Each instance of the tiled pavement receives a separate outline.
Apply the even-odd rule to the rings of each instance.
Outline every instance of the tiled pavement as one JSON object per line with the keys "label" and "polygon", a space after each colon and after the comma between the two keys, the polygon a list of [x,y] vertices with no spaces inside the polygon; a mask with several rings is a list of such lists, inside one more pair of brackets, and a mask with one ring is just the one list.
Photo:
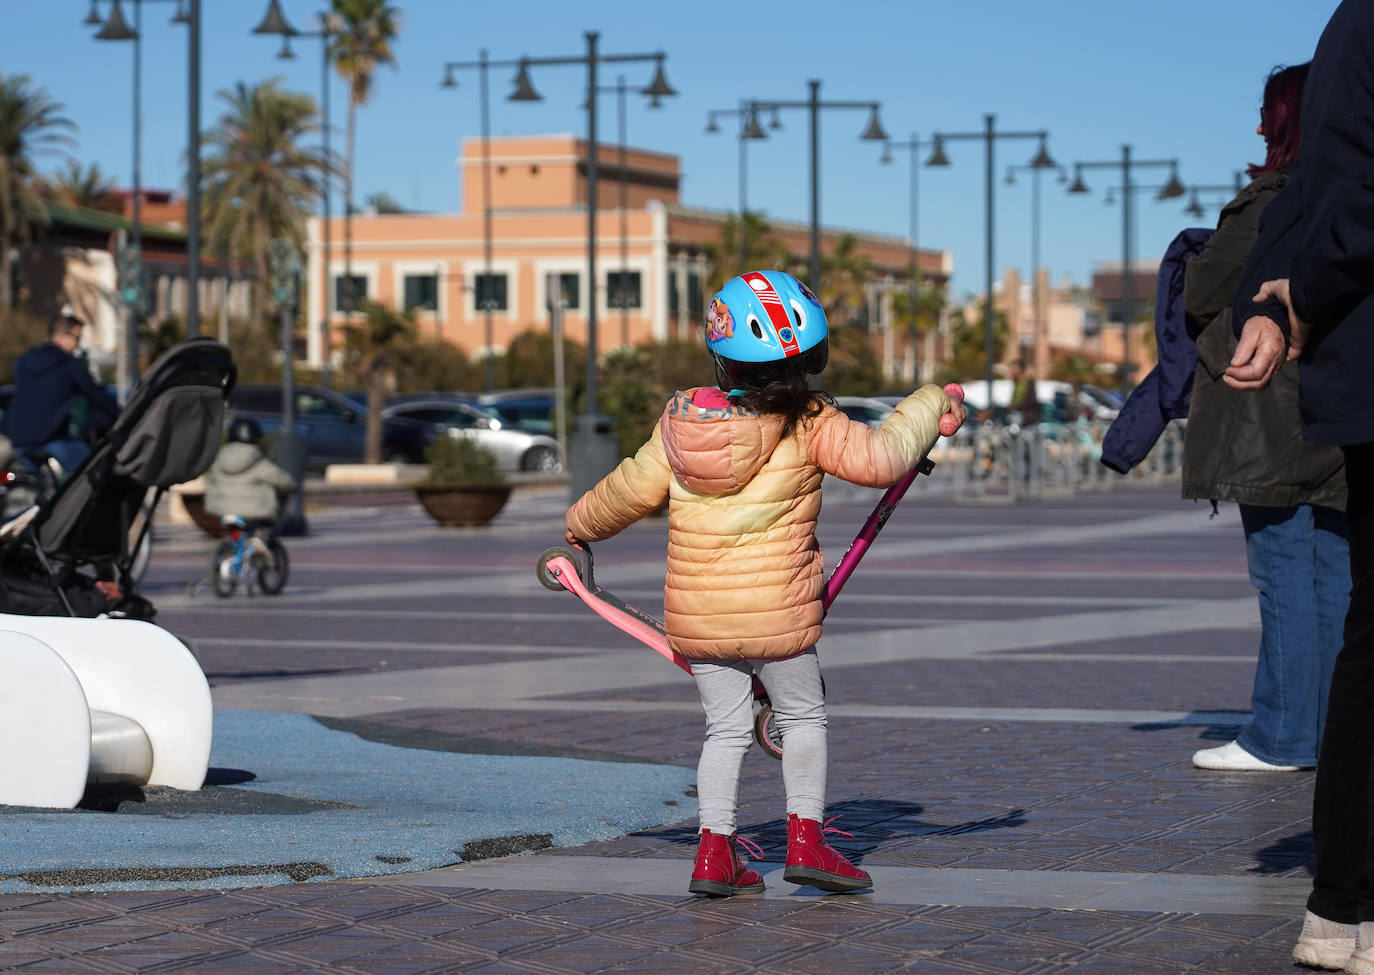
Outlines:
{"label": "tiled pavement", "polygon": [[[1102,495],[1002,504],[953,504],[929,481],[896,514],[833,610],[821,648],[831,708],[831,809],[855,838],[836,842],[876,874],[874,895],[815,897],[771,877],[768,897],[709,902],[687,896],[693,824],[674,823],[604,843],[373,881],[323,881],[244,890],[0,895],[0,969],[65,972],[621,972],[1286,972],[1308,878],[1310,774],[1216,775],[1191,769],[1190,751],[1232,736],[1247,707],[1258,627],[1234,510],[1216,518],[1165,489],[1124,488]],[[314,512],[312,537],[290,540],[294,579],[279,600],[187,598],[183,586],[201,572],[210,544],[178,529],[162,535],[149,584],[164,624],[193,639],[222,706],[311,711],[375,737],[427,734],[601,752],[693,767],[702,725],[690,681],[567,598],[537,587],[533,558],[560,537],[561,492],[521,492],[491,529],[442,533],[406,502]],[[598,549],[598,581],[645,609],[659,609],[664,523],[650,520]],[[778,763],[751,752],[741,787],[741,830],[765,849],[764,871],[778,871],[784,840]],[[832,492],[821,533],[832,565],[873,501],[865,492]]]}

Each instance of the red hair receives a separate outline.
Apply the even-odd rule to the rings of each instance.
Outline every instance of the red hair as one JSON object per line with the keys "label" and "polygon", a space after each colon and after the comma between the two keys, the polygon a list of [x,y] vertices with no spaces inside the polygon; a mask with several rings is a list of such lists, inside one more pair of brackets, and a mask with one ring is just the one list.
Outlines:
{"label": "red hair", "polygon": [[1267,148],[1264,164],[1252,164],[1246,168],[1251,179],[1265,173],[1287,169],[1296,163],[1300,148],[1301,110],[1303,90],[1310,64],[1306,63],[1276,68],[1269,74],[1265,84],[1261,112],[1261,125]]}

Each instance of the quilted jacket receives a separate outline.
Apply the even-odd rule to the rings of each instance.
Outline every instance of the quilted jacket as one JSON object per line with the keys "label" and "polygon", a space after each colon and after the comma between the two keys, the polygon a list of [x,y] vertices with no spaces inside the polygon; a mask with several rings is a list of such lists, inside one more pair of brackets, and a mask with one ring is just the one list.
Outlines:
{"label": "quilted jacket", "polygon": [[783,439],[781,418],[730,405],[713,389],[694,389],[674,394],[648,442],[569,508],[566,523],[575,536],[591,542],[609,538],[668,500],[668,549],[664,622],[670,646],[689,659],[775,659],[795,655],[818,643],[822,628],[823,558],[815,533],[825,472],[863,486],[887,487],[901,479],[937,440],[939,418],[951,402],[942,389],[931,384],[906,397],[878,429],[850,420],[831,405]]}

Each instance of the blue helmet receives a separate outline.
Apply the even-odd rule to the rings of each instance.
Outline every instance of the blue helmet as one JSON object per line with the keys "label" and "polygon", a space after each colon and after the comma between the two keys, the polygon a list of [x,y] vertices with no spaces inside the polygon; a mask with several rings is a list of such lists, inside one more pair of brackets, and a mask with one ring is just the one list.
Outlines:
{"label": "blue helmet", "polygon": [[828,333],[827,318],[815,294],[798,279],[782,270],[747,272],[728,281],[713,297],[708,308],[706,337],[708,349],[719,357],[741,363],[756,363],[780,361],[802,354],[824,342]]}

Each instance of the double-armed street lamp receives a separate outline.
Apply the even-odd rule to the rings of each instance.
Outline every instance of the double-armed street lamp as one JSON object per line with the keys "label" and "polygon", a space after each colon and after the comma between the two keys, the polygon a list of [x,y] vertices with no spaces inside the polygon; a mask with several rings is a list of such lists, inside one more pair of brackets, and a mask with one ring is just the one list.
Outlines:
{"label": "double-armed street lamp", "polygon": [[[888,140],[884,142],[883,151],[879,159],[880,164],[889,165],[895,161],[893,149],[908,153],[909,169],[909,223],[910,245],[909,264],[910,312],[914,326],[919,313],[921,272],[919,265],[919,153],[933,145],[932,141],[922,141],[914,131],[907,140],[901,141]],[[918,383],[920,379],[918,364],[916,379]],[[890,327],[887,331],[890,341],[891,331]]]}
{"label": "double-armed street lamp", "polygon": [[586,387],[585,412],[579,416],[572,444],[569,484],[570,495],[575,498],[591,488],[618,461],[618,448],[608,419],[599,415],[597,408],[597,300],[596,251],[598,196],[597,96],[598,92],[597,70],[602,63],[654,62],[655,71],[650,83],[639,92],[654,101],[678,94],[667,82],[663,66],[666,56],[665,52],[609,54],[598,50],[599,31],[586,31],[584,35],[587,50],[581,55],[546,57],[522,57],[516,64],[515,89],[507,99],[522,102],[541,101],[542,97],[534,88],[529,76],[530,67],[555,66],[580,66],[586,69],[587,154],[588,266]]}
{"label": "double-armed street lamp", "polygon": [[[141,127],[141,7],[143,0],[131,0],[134,13],[133,26],[124,18],[120,0],[110,0],[109,16],[102,20],[97,0],[91,0],[90,10],[82,23],[102,28],[93,36],[99,41],[133,41],[133,115],[132,232],[134,275],[138,282],[133,294],[123,296],[130,307],[126,329],[124,366],[128,385],[132,386],[138,375],[138,326],[143,299],[141,273]],[[190,336],[199,335],[198,286],[199,282],[200,160],[199,88],[200,84],[200,0],[175,0],[176,6],[171,22],[188,25],[187,258],[187,329]]]}
{"label": "double-armed street lamp", "polygon": [[985,170],[985,300],[984,314],[985,334],[985,376],[989,409],[993,406],[992,391],[995,352],[994,307],[993,295],[995,224],[995,145],[998,140],[1038,140],[1038,151],[1028,164],[1033,169],[1051,169],[1057,165],[1047,151],[1048,134],[1046,130],[1026,131],[1000,131],[996,129],[996,116],[986,113],[984,129],[980,132],[937,132],[932,134],[933,149],[926,166],[946,166],[950,164],[944,150],[945,141],[975,140],[984,142]]}
{"label": "double-armed street lamp", "polygon": [[1123,385],[1128,384],[1133,371],[1129,349],[1129,336],[1134,317],[1134,291],[1131,266],[1133,256],[1134,218],[1133,196],[1138,188],[1133,182],[1132,174],[1137,169],[1168,168],[1170,178],[1156,191],[1156,200],[1160,201],[1182,197],[1188,192],[1178,178],[1178,162],[1177,158],[1150,160],[1133,159],[1131,144],[1123,144],[1121,158],[1117,160],[1074,162],[1074,179],[1067,192],[1074,194],[1089,193],[1089,188],[1083,181],[1082,174],[1084,169],[1108,169],[1119,170],[1121,179],[1122,203],[1122,350],[1121,377]]}
{"label": "double-armed street lamp", "polygon": [[1228,194],[1232,196],[1239,193],[1244,186],[1243,173],[1237,169],[1234,173],[1232,185],[1218,184],[1207,185],[1201,184],[1192,184],[1187,187],[1190,199],[1189,203],[1184,212],[1192,217],[1201,218],[1206,215],[1199,199],[1199,194]]}
{"label": "double-armed street lamp", "polygon": [[[330,40],[335,34],[329,14],[323,12],[316,14],[319,29],[300,31],[287,21],[278,0],[269,0],[269,5],[263,19],[253,30],[255,34],[282,36],[282,47],[277,56],[280,60],[293,60],[296,56],[291,47],[291,37],[318,39],[321,43],[321,110],[323,146],[326,167],[333,165],[330,147],[330,101],[329,96]],[[322,366],[321,379],[325,388],[331,387],[332,369],[332,346],[329,311],[332,301],[333,281],[331,271],[331,176],[328,169],[321,179],[322,217],[322,261],[325,282],[319,327],[320,333]],[[345,291],[351,295],[351,281],[345,284]]]}
{"label": "double-armed street lamp", "polygon": [[[1034,335],[1035,363],[1038,376],[1043,365],[1042,353],[1046,351],[1041,309],[1044,298],[1041,292],[1040,279],[1041,179],[1047,167],[1030,164],[1008,166],[1004,182],[1008,185],[1016,184],[1016,172],[1030,172],[1032,179],[1032,194],[1030,267],[1032,290],[1032,326]],[[1063,167],[1058,167],[1057,179],[1061,183],[1067,182],[1067,174]]]}
{"label": "double-armed street lamp", "polygon": [[[711,110],[708,114],[708,122],[705,130],[709,135],[720,131],[719,118],[736,117],[739,121],[739,132],[737,137],[739,144],[739,263],[740,273],[748,270],[747,189],[747,144],[749,140],[766,138],[766,134],[759,124],[758,111],[748,100],[742,100],[739,108]],[[777,129],[782,125],[774,113],[772,127]]]}
{"label": "double-armed street lamp", "polygon": [[[806,100],[750,100],[745,104],[755,113],[761,110],[775,113],[789,109],[803,109],[807,111],[809,122],[810,220],[809,285],[818,295],[821,291],[819,156],[819,115],[821,109],[865,110],[869,112],[868,124],[858,138],[867,141],[887,141],[887,135],[879,119],[880,102],[823,100],[819,96],[821,80],[811,79],[808,83],[809,94]],[[755,138],[764,137],[756,124],[748,137]]]}

